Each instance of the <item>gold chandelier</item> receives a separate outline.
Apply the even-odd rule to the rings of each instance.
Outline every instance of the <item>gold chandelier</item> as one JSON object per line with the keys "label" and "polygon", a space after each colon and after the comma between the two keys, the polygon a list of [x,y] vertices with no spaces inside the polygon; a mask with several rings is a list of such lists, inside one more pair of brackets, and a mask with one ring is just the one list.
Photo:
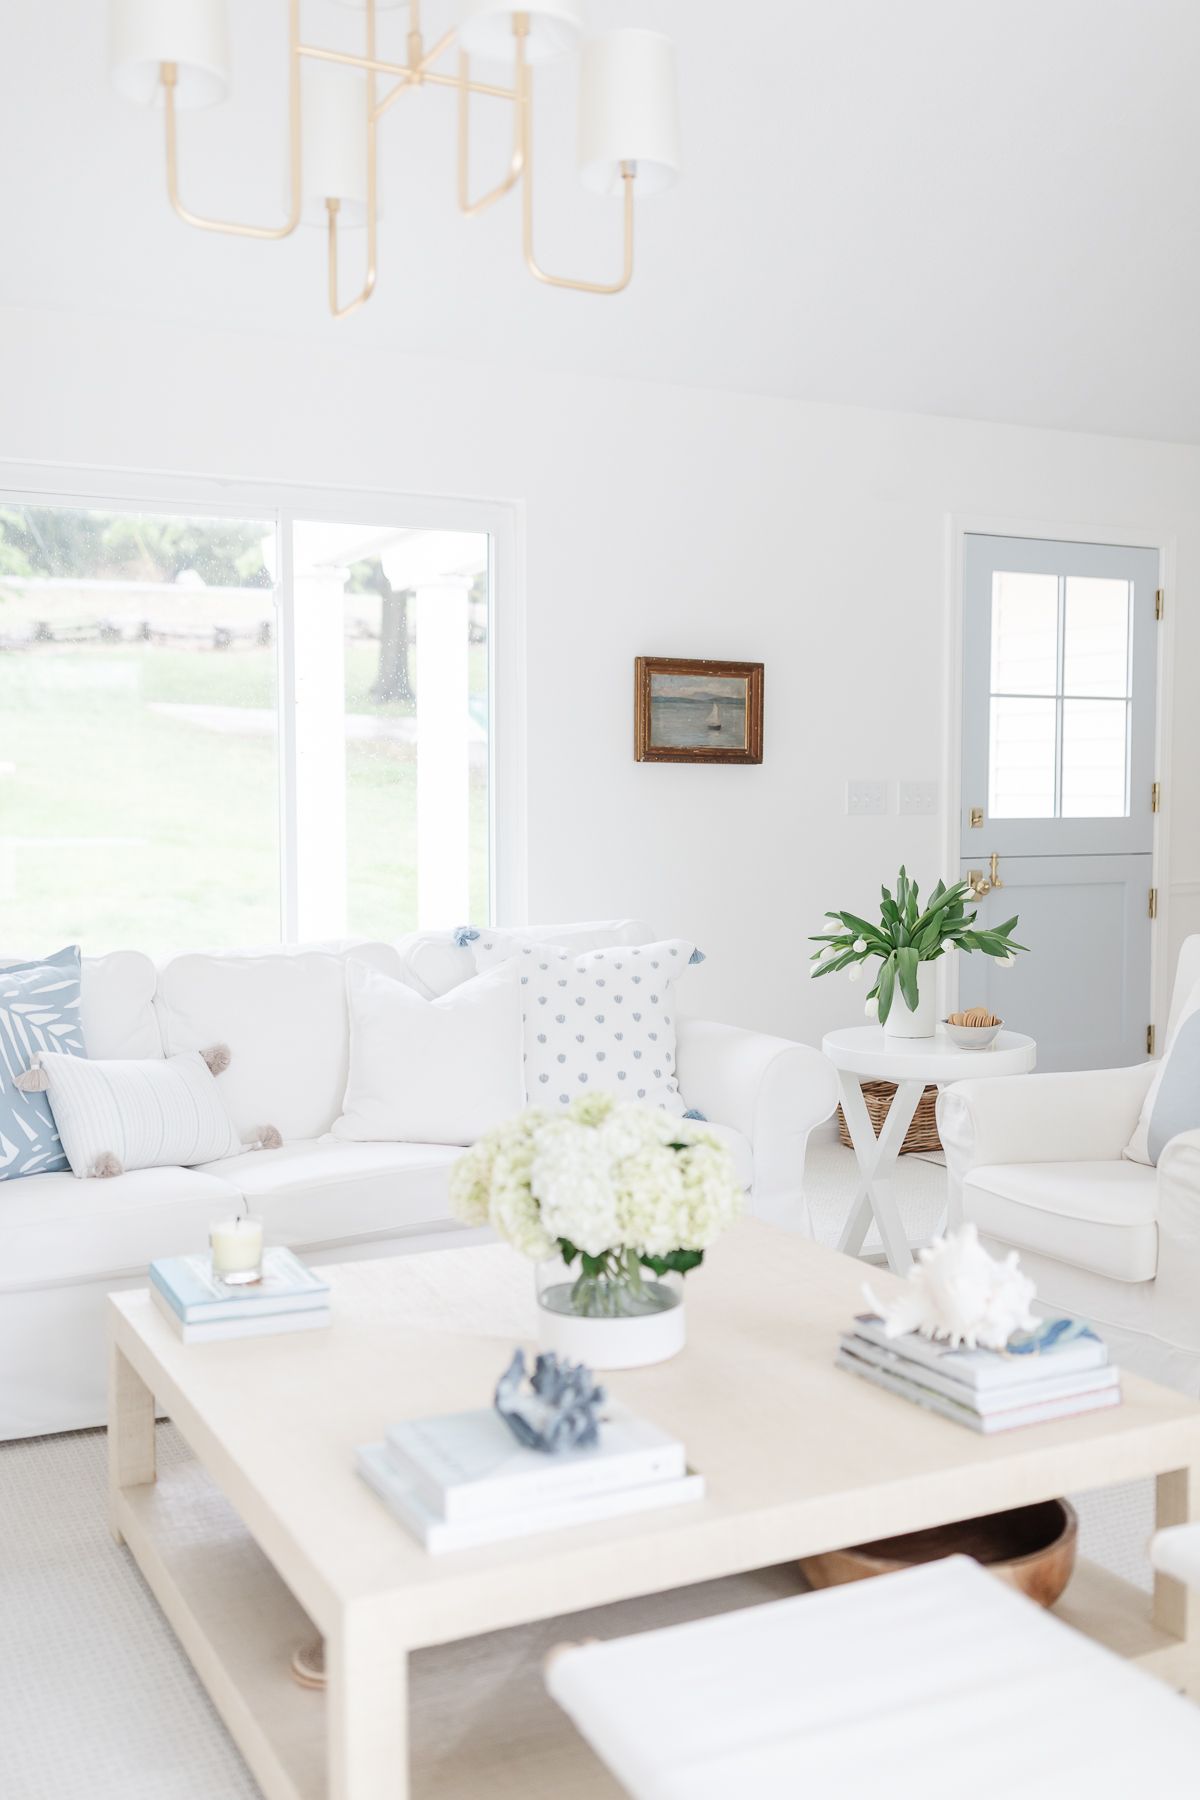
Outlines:
{"label": "gold chandelier", "polygon": [[[380,122],[398,100],[426,86],[454,89],[458,108],[457,191],[460,211],[472,218],[520,186],[524,260],[539,282],[590,294],[617,294],[629,285],[634,269],[634,183],[643,194],[667,189],[679,174],[679,141],[673,44],[659,33],[627,27],[583,39],[581,0],[537,0],[525,10],[513,10],[509,0],[463,0],[461,22],[425,48],[418,0],[409,0],[405,61],[388,61],[377,55],[377,5],[394,5],[397,0],[348,0],[365,13],[365,48],[360,55],[306,43],[300,36],[300,0],[288,0],[288,211],[281,224],[265,225],[203,217],[187,207],[181,197],[177,113],[225,100],[230,88],[231,59],[225,0],[112,0],[112,77],[125,97],[164,109],[168,199],[181,220],[202,230],[264,240],[286,239],[306,217],[323,224],[327,236],[329,309],[336,319],[361,309],[375,289],[378,269],[378,139]],[[580,45],[579,158],[581,180],[592,191],[622,197],[623,251],[620,275],[606,283],[551,274],[538,263],[534,249],[533,146],[533,68]],[[509,102],[513,116],[511,161],[501,181],[474,200],[469,195],[470,102],[474,94]],[[343,304],[339,294],[339,229],[348,224],[366,224],[366,272],[360,292]],[[499,66],[499,79],[479,79],[474,68],[481,62]],[[457,68],[435,67],[457,48]]]}

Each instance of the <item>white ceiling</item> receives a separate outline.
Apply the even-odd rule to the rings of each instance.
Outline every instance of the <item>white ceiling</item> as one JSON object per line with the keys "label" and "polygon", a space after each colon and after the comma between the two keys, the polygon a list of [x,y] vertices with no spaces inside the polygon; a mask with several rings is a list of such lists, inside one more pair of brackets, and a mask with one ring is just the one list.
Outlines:
{"label": "white ceiling", "polygon": [[[385,122],[381,288],[362,316],[336,326],[324,316],[323,241],[307,230],[281,245],[250,243],[186,230],[164,200],[159,117],[121,102],[107,83],[103,0],[12,1],[0,11],[0,174],[5,198],[0,303],[116,311],[260,331],[345,334],[349,341],[426,353],[954,415],[1200,441],[1200,105],[1200,4],[1195,0],[765,0],[719,6],[704,0],[591,0],[592,24],[649,22],[678,41],[687,170],[678,189],[642,207],[634,287],[615,301],[541,289],[523,273],[515,197],[472,223],[454,209],[454,101],[444,90],[405,96]],[[233,0],[237,90],[232,104],[182,121],[185,193],[194,206],[279,217],[283,189],[283,0]],[[538,89],[539,249],[547,263],[600,276],[618,255],[619,208],[584,193],[573,176],[573,93],[569,69],[555,66]],[[346,44],[362,18],[333,0],[304,0],[306,36]],[[479,115],[479,180],[504,164],[507,123]],[[425,0],[429,38],[453,20],[453,0]],[[381,50],[401,51],[402,14],[383,15]],[[345,248],[349,284],[362,238]]]}

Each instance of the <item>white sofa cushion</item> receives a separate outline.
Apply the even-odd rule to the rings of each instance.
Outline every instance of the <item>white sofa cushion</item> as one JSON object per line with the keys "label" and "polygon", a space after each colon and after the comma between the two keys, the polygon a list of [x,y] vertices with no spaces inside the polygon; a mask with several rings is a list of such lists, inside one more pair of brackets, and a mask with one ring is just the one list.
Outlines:
{"label": "white sofa cushion", "polygon": [[217,1081],[199,1053],[186,1052],[166,1058],[102,1060],[43,1052],[34,1060],[48,1081],[50,1103],[67,1158],[76,1178],[108,1174],[104,1163],[115,1160],[117,1173],[155,1167],[186,1166],[239,1155],[243,1147],[221,1097]]}
{"label": "white sofa cushion", "polygon": [[279,1149],[244,1154],[204,1170],[237,1187],[250,1209],[263,1219],[267,1243],[285,1244],[307,1255],[335,1245],[450,1223],[448,1191],[450,1170],[462,1152],[460,1147],[428,1144],[349,1143],[327,1138],[286,1143]]}
{"label": "white sofa cushion", "polygon": [[[455,931],[417,932],[397,941],[403,979],[429,999],[441,996],[478,973],[471,945],[477,940],[468,935],[474,928],[464,927]],[[655,934],[647,924],[634,920],[615,920],[558,925],[521,927],[520,938],[529,943],[550,943],[571,949],[574,953],[621,944],[635,945],[650,942]]]}
{"label": "white sofa cushion", "polygon": [[352,957],[345,968],[350,1024],[349,1072],[343,1110],[332,1126],[333,1136],[350,1141],[419,1142],[467,1146],[520,1111],[524,1103],[521,1015],[516,971],[510,964],[479,976],[430,1001],[404,983]]}
{"label": "white sofa cushion", "polygon": [[228,1214],[238,1201],[238,1189],[215,1174],[177,1168],[136,1170],[102,1182],[80,1182],[70,1172],[49,1174],[33,1179],[0,1183],[0,1292],[46,1287],[145,1270],[151,1258],[195,1251],[206,1243],[210,1223]]}
{"label": "white sofa cushion", "polygon": [[[153,960],[139,951],[123,950],[96,957],[81,958],[81,1022],[88,1055],[100,1059],[161,1057],[162,1040],[154,1005],[157,975]],[[32,960],[28,957],[0,956],[0,966]]]}
{"label": "white sofa cushion", "polygon": [[1013,1247],[1043,1255],[1116,1280],[1130,1283],[1152,1280],[1156,1273],[1158,1248],[1156,1171],[1131,1162],[1026,1163],[972,1168],[963,1185],[963,1213],[984,1235]]}
{"label": "white sofa cushion", "polygon": [[394,976],[401,973],[396,951],[383,943],[362,943],[349,950],[281,949],[264,953],[186,954],[168,961],[159,972],[156,1004],[167,1054],[225,1044],[232,1054],[229,1067],[221,1077],[222,1097],[241,1135],[274,1125],[284,1139],[313,1138],[327,1131],[341,1110],[348,1069],[348,1028],[344,970],[349,953]]}

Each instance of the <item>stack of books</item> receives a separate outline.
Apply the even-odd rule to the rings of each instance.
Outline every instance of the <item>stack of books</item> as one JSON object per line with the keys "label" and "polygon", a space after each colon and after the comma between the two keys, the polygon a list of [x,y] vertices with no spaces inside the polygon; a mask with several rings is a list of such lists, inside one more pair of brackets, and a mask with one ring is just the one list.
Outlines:
{"label": "stack of books", "polygon": [[253,1285],[229,1286],[213,1273],[209,1253],[162,1259],[150,1263],[150,1293],[160,1312],[186,1344],[320,1328],[330,1324],[330,1285],[302,1265],[289,1249],[272,1247],[264,1250],[262,1279]]}
{"label": "stack of books", "polygon": [[435,1554],[703,1498],[704,1478],[688,1471],[683,1443],[610,1402],[597,1446],[552,1455],[521,1446],[496,1411],[488,1409],[409,1421],[391,1427],[384,1441],[358,1447],[358,1472],[426,1549]]}
{"label": "stack of books", "polygon": [[836,1365],[951,1420],[988,1434],[1119,1405],[1119,1370],[1109,1362],[1106,1345],[1089,1329],[1022,1354],[981,1349],[951,1349],[916,1333],[888,1339],[881,1319],[871,1314],[856,1317],[852,1330],[841,1337]]}

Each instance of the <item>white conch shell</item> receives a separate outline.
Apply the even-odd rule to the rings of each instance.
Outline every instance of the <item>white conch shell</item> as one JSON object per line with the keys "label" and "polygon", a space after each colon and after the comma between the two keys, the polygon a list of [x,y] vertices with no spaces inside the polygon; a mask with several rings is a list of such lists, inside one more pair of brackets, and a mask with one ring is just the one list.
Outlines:
{"label": "white conch shell", "polygon": [[887,1337],[898,1337],[912,1331],[957,1347],[1003,1349],[1015,1332],[1033,1329],[1038,1323],[1030,1308],[1035,1295],[1035,1284],[1020,1271],[1016,1251],[997,1261],[979,1244],[975,1224],[965,1223],[952,1233],[921,1250],[900,1294],[887,1303],[880,1302],[866,1285],[863,1292],[875,1312],[884,1320]]}

